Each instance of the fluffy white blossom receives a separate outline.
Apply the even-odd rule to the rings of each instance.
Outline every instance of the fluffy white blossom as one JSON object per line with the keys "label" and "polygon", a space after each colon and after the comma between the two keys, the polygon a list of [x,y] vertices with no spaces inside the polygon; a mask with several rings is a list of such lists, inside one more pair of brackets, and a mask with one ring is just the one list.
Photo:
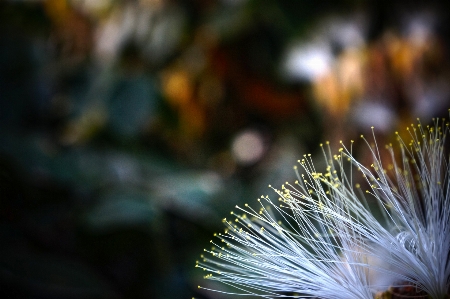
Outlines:
{"label": "fluffy white blossom", "polygon": [[397,146],[387,145],[385,151],[389,155],[381,155],[374,137],[372,143],[365,139],[373,162],[370,166],[361,164],[352,154],[353,141],[349,147],[343,146],[336,155],[332,154],[327,144],[323,149],[326,168],[317,171],[309,154],[299,161],[300,167],[294,167],[299,180],[283,185],[281,189],[271,188],[280,196],[275,202],[266,195],[258,199],[260,208],[256,210],[246,204],[244,208],[236,207],[240,214],[232,213],[232,219],[223,219],[226,226],[225,232],[217,234],[211,250],[207,250],[196,266],[208,272],[205,278],[227,284],[236,290],[230,294],[256,295],[266,298],[294,297],[335,298],[374,298],[376,292],[395,285],[412,284],[424,291],[432,298],[447,298],[449,290],[450,281],[450,226],[449,169],[445,149],[445,136],[449,128],[443,121],[436,119],[433,126],[423,128],[419,123],[408,128],[411,139],[408,143],[399,137]]}

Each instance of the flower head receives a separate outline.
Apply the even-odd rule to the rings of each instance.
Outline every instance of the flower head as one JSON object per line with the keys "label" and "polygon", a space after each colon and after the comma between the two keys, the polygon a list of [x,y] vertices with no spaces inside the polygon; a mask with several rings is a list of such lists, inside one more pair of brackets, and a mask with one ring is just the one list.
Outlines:
{"label": "flower head", "polygon": [[[244,208],[236,207],[242,214],[237,215],[232,212],[233,219],[224,219],[226,229],[224,233],[217,234],[211,250],[206,250],[197,266],[208,272],[206,279],[216,280],[235,288],[234,294],[256,295],[267,298],[281,297],[356,298],[373,298],[375,292],[396,284],[406,283],[413,284],[434,298],[443,298],[447,296],[450,283],[450,221],[449,168],[444,151],[445,136],[448,130],[447,124],[441,125],[437,119],[434,126],[423,128],[420,123],[410,128],[411,142],[407,144],[398,136],[399,152],[391,145],[386,146],[391,162],[384,166],[375,138],[373,146],[363,137],[369,147],[373,162],[369,167],[358,162],[352,153],[352,148],[342,147],[336,155],[332,154],[328,146],[322,147],[327,168],[317,171],[309,154],[299,161],[301,167],[294,167],[299,180],[283,185],[281,189],[271,188],[280,196],[276,202],[265,196],[259,199],[260,209],[256,210],[246,204]],[[377,274],[387,278],[387,282],[372,279]]]}

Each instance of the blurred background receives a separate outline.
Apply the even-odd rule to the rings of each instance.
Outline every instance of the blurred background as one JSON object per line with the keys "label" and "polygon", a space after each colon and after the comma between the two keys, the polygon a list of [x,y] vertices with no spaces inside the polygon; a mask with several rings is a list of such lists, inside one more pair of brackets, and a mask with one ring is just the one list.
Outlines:
{"label": "blurred background", "polygon": [[[224,298],[219,294],[198,290],[196,285],[211,286],[194,265],[214,233],[223,230],[221,221],[237,204],[252,203],[262,194],[271,194],[268,184],[276,186],[295,177],[292,167],[303,154],[312,153],[320,167],[320,143],[328,140],[333,149],[338,149],[340,139],[347,143],[363,134],[371,135],[371,126],[375,127],[378,145],[394,140],[394,131],[420,119],[426,124],[434,117],[447,117],[450,106],[449,29],[449,5],[442,1],[282,0],[4,0],[0,3],[0,288],[5,298]],[[354,152],[364,160],[366,156],[358,142]]]}

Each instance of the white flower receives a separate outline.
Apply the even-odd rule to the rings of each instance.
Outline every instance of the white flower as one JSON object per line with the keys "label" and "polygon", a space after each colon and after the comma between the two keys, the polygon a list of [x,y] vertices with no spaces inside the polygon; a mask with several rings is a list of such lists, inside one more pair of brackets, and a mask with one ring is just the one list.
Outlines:
{"label": "white flower", "polygon": [[[236,207],[244,213],[230,220],[224,219],[227,228],[224,233],[216,234],[218,239],[196,265],[208,272],[206,278],[219,281],[233,287],[238,291],[232,294],[256,295],[267,298],[282,297],[354,298],[373,298],[375,291],[385,290],[392,284],[412,283],[434,298],[446,298],[450,283],[450,221],[449,168],[444,152],[445,134],[449,130],[436,119],[434,126],[423,129],[420,124],[411,127],[411,142],[407,145],[399,138],[400,153],[395,152],[392,145],[386,146],[393,162],[384,168],[376,143],[372,146],[367,142],[373,157],[373,164],[369,167],[364,166],[353,157],[351,148],[342,147],[337,155],[332,155],[328,146],[323,151],[327,167],[323,172],[317,172],[309,154],[300,161],[301,173],[296,170],[298,179],[294,184],[285,183],[280,190],[274,189],[279,195],[279,204],[266,196],[259,199],[261,208],[258,212],[247,205],[243,208]],[[373,275],[387,277],[385,284],[378,284]],[[367,186],[367,191],[363,192],[363,186]]]}

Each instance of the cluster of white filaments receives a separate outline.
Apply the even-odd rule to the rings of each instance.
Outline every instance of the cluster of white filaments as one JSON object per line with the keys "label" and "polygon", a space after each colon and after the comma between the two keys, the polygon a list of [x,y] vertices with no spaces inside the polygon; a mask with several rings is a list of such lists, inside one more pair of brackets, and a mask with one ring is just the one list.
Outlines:
{"label": "cluster of white filaments", "polygon": [[[432,298],[446,298],[450,285],[450,221],[449,166],[444,153],[445,136],[449,126],[435,119],[434,126],[423,128],[419,123],[408,128],[412,140],[408,145],[398,136],[399,152],[395,153],[393,145],[386,146],[391,164],[384,166],[375,138],[372,145],[362,136],[372,155],[373,164],[367,168],[352,156],[352,145],[349,149],[343,145],[338,154],[333,155],[328,144],[322,147],[326,165],[325,172],[316,171],[310,154],[299,161],[300,167],[294,167],[298,180],[293,183],[286,182],[280,189],[272,188],[280,197],[274,202],[266,195],[257,200],[261,206],[258,211],[247,205],[237,208],[242,214],[231,212],[233,219],[223,219],[226,228],[224,233],[215,234],[217,241],[211,241],[213,247],[205,252],[196,266],[207,272],[205,278],[218,281],[234,288],[236,292],[222,291],[231,294],[257,295],[266,298],[282,297],[345,298],[374,298],[374,293],[396,283],[409,283],[424,291]],[[376,274],[389,278],[389,284],[377,284],[371,277]],[[379,259],[384,263],[371,263]]]}

